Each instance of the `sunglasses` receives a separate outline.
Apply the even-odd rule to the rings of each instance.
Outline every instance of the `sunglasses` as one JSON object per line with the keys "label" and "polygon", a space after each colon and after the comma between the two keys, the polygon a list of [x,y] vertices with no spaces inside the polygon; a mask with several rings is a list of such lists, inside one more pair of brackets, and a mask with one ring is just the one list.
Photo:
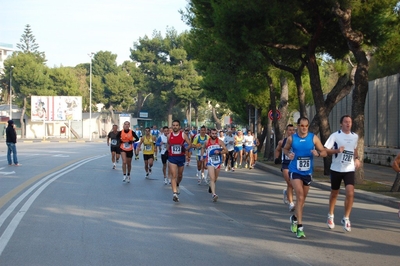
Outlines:
{"label": "sunglasses", "polygon": [[300,127],[305,128],[306,128],[310,125],[300,125]]}

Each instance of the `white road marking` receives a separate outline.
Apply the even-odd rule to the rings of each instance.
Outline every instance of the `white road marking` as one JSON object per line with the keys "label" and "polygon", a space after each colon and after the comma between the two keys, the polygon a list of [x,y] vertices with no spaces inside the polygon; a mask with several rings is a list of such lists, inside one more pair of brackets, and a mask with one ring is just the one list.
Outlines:
{"label": "white road marking", "polygon": [[228,220],[228,222],[229,222],[235,225],[240,227],[244,227],[244,225],[227,215],[223,213],[214,207],[209,207],[209,209],[216,213],[218,215]]}

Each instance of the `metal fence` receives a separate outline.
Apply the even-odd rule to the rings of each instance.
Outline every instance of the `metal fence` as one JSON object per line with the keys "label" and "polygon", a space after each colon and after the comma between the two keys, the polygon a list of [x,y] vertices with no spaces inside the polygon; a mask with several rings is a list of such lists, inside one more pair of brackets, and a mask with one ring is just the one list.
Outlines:
{"label": "metal fence", "polygon": [[[365,146],[374,147],[400,148],[400,74],[394,75],[374,80],[369,82],[369,88],[366,101],[365,110]],[[335,106],[330,114],[329,119],[332,133],[340,128],[339,120],[342,115],[349,114],[351,115],[352,97],[352,92]],[[309,106],[307,110],[308,117],[312,119],[316,113],[314,106]]]}

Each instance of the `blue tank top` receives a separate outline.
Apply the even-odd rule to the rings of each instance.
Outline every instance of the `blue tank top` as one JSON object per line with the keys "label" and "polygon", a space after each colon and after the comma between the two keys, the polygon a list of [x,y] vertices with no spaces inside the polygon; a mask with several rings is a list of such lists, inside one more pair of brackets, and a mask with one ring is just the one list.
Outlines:
{"label": "blue tank top", "polygon": [[292,150],[295,154],[295,158],[290,162],[289,167],[289,172],[296,173],[302,175],[312,175],[313,169],[313,155],[311,151],[315,146],[313,142],[314,134],[309,132],[306,137],[302,138],[295,134],[292,135]]}
{"label": "blue tank top", "polygon": [[[282,151],[281,161],[282,159],[282,164],[289,164],[290,162],[290,160],[288,156],[286,156]],[[288,138],[284,138],[282,142],[282,148],[285,147],[287,139]]]}

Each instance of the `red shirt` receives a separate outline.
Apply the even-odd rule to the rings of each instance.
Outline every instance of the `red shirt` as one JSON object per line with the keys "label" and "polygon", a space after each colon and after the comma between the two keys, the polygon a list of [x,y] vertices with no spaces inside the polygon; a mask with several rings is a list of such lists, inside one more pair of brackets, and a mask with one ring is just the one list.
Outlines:
{"label": "red shirt", "polygon": [[176,135],[174,135],[174,131],[170,133],[169,141],[169,145],[168,156],[185,156],[184,145],[185,140],[183,134],[185,134],[181,131],[178,131],[180,132]]}

